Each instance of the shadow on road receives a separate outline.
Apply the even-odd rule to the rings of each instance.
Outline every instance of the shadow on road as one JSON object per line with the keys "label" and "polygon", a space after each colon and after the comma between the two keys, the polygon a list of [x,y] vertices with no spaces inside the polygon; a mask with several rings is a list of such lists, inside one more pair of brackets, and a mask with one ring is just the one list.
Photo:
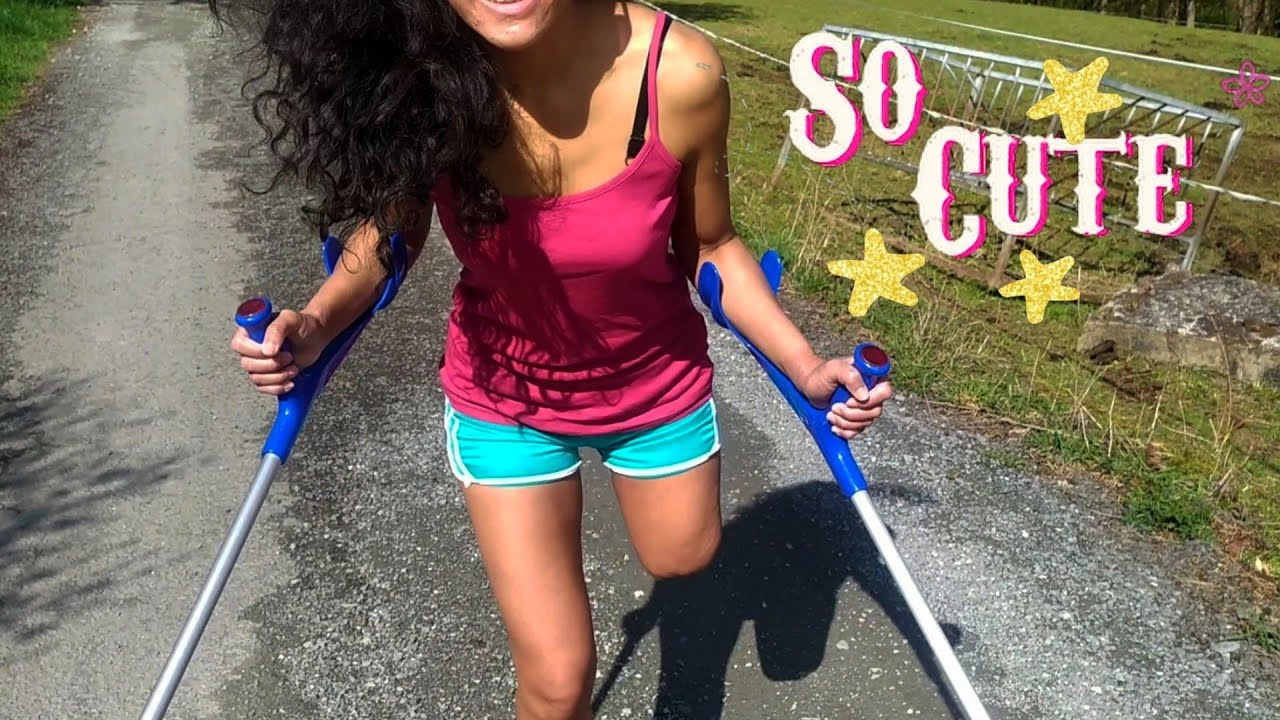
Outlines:
{"label": "shadow on road", "polygon": [[110,408],[79,402],[77,390],[87,381],[74,378],[50,379],[27,385],[27,391],[15,396],[0,376],[0,635],[9,635],[20,643],[31,643],[89,607],[107,588],[124,579],[147,573],[150,559],[136,547],[137,541],[106,543],[95,540],[95,527],[111,519],[113,505],[128,495],[144,490],[166,479],[177,458],[166,457],[135,465],[110,442],[122,432],[146,433],[154,418],[126,418]]}
{"label": "shadow on road", "polygon": [[[645,635],[657,629],[660,647],[660,679],[653,713],[656,720],[694,719],[711,720],[723,717],[726,670],[744,623],[752,621],[761,670],[772,681],[794,681],[815,672],[823,663],[841,586],[852,578],[862,592],[878,603],[913,648],[933,682],[943,689],[942,678],[921,634],[855,511],[833,512],[830,508],[850,505],[832,481],[808,483],[768,492],[740,511],[725,525],[722,547],[712,567],[696,577],[657,581],[645,606],[626,615],[622,624],[627,639],[593,701],[597,711]],[[943,629],[955,645],[959,639],[959,629],[949,625]],[[948,696],[947,702],[954,717],[962,717]]]}

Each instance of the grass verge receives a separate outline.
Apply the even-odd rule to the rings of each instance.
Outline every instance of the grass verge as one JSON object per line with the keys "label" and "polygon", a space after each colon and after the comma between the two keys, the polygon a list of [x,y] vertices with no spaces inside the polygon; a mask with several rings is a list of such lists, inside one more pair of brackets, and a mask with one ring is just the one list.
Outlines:
{"label": "grass verge", "polygon": [[[1029,324],[1022,299],[1003,299],[978,284],[940,272],[932,263],[907,279],[921,300],[913,309],[880,300],[861,324],[895,353],[897,386],[945,405],[1000,420],[1023,436],[1023,446],[1044,461],[1094,471],[1113,487],[1129,523],[1185,539],[1215,541],[1251,571],[1260,588],[1273,595],[1280,583],[1280,390],[1263,386],[1243,386],[1217,374],[1129,359],[1098,367],[1076,352],[1076,340],[1093,307],[1084,303],[1052,303],[1043,324]],[[794,157],[771,185],[787,122],[783,112],[801,102],[785,67],[720,41],[735,101],[731,141],[732,184],[738,228],[755,250],[778,249],[787,264],[791,289],[825,302],[834,323],[854,323],[844,310],[851,287],[825,270],[828,260],[861,257],[862,232],[870,226],[922,248],[926,246],[911,195],[914,175],[857,159],[828,169]],[[1079,68],[1099,54],[923,21],[909,13],[1232,68],[1247,58],[1273,73],[1280,67],[1280,40],[1209,30],[1191,30],[1138,20],[1031,6],[956,0],[857,1],[813,0],[802,4],[743,0],[737,2],[659,3],[673,14],[777,58],[788,58],[795,40],[829,22],[1039,60],[1049,56]],[[1280,279],[1280,246],[1267,242],[1280,210],[1224,199],[1196,269],[1228,269],[1273,283]],[[1080,238],[1069,232],[1070,219],[1055,217],[1046,231],[1025,243],[1045,260],[1073,253],[1079,268],[1131,278],[1158,271],[1159,238]],[[1241,191],[1273,196],[1280,185],[1280,116],[1271,105],[1237,112],[1248,122],[1244,145],[1227,185]],[[1107,76],[1221,110],[1221,76],[1116,56]],[[1278,627],[1273,619],[1248,623],[1246,631],[1262,648],[1275,647]],[[959,195],[954,210],[986,212],[986,200]],[[930,131],[923,130],[904,152],[917,156]],[[997,248],[986,247],[977,254],[989,260]],[[863,148],[880,142],[868,134]]]}
{"label": "grass verge", "polygon": [[53,45],[70,35],[77,19],[76,7],[81,3],[73,0],[0,0],[0,120],[8,116],[20,102],[28,84],[36,78]]}

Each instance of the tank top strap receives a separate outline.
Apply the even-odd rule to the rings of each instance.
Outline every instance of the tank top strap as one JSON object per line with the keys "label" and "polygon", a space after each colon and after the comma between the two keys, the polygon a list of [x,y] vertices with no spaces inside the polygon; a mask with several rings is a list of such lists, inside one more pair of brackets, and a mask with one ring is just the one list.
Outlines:
{"label": "tank top strap", "polygon": [[646,77],[650,136],[656,140],[659,131],[658,119],[657,69],[663,43],[670,26],[670,17],[662,11],[657,11],[655,21],[654,33],[650,45],[647,63]]}
{"label": "tank top strap", "polygon": [[660,10],[656,12],[653,33],[648,50],[646,64],[638,97],[637,106],[627,152],[628,163],[638,155],[645,142],[644,134],[647,126],[651,138],[656,141],[658,137],[657,86],[657,67],[661,52],[661,48],[670,25],[670,17]]}

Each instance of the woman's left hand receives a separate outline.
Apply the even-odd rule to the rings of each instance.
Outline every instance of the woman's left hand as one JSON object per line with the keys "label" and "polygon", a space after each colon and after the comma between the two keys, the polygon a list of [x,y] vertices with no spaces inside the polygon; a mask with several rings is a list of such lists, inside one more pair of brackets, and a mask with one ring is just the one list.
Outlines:
{"label": "woman's left hand", "polygon": [[830,408],[827,417],[835,433],[847,439],[851,439],[867,429],[882,414],[883,404],[893,396],[892,384],[886,379],[876,383],[874,388],[868,391],[849,357],[824,361],[808,371],[796,386],[816,408],[828,406],[835,391],[840,387],[846,388],[852,397],[847,403],[840,403]]}

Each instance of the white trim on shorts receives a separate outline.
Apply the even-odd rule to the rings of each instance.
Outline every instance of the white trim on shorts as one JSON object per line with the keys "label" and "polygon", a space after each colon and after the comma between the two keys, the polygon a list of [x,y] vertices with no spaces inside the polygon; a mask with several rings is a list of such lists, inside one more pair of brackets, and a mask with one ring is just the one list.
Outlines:
{"label": "white trim on shorts", "polygon": [[582,464],[581,459],[568,469],[539,475],[480,479],[471,474],[462,461],[458,436],[458,430],[461,424],[460,415],[446,398],[445,405],[444,422],[446,437],[446,451],[452,473],[466,488],[473,484],[496,487],[539,484],[546,483],[566,478],[579,470]]}

